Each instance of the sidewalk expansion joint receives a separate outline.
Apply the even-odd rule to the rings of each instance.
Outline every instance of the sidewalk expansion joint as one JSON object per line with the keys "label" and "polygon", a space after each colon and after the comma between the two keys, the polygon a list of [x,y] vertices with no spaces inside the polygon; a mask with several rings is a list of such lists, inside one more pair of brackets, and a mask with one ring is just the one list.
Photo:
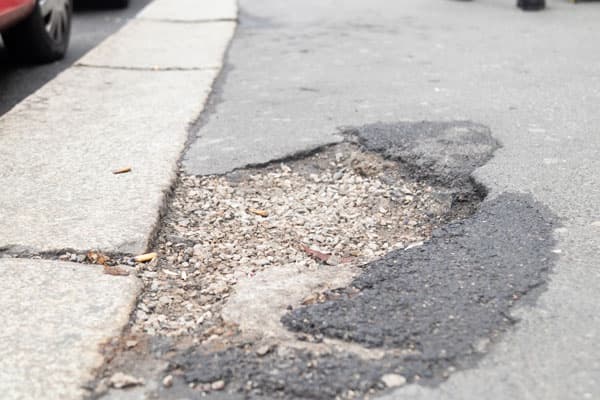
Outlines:
{"label": "sidewalk expansion joint", "polygon": [[221,69],[217,66],[199,67],[135,67],[119,66],[101,65],[81,63],[76,63],[74,67],[82,68],[103,69],[115,70],[128,71],[139,71],[162,72],[167,72],[178,71],[182,72],[187,71],[213,71]]}
{"label": "sidewalk expansion joint", "polygon": [[[74,264],[103,266],[105,274],[114,275],[135,275],[145,265],[154,265],[157,261],[158,256],[154,253],[149,253],[141,255],[134,255],[122,253],[110,252],[104,252],[94,249],[82,251],[82,250],[65,249],[46,251],[38,251],[31,249],[18,248],[16,252],[13,246],[0,248],[0,260],[7,259],[16,259],[36,261],[53,261]],[[142,261],[139,257],[143,257]]]}
{"label": "sidewalk expansion joint", "polygon": [[99,251],[95,249],[81,250],[66,248],[53,250],[41,251],[35,249],[18,246],[9,245],[0,247],[0,259],[7,258],[58,261],[69,261],[78,263],[91,264],[85,261],[86,257],[92,253],[101,255],[109,260],[120,263],[127,263],[127,261],[133,259],[136,255],[124,253]]}

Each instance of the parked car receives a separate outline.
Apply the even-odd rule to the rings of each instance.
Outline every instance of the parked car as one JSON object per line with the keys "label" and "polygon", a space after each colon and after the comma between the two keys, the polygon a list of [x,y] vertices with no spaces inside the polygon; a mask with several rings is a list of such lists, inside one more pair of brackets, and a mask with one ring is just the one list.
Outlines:
{"label": "parked car", "polygon": [[0,30],[4,44],[8,51],[20,58],[34,62],[49,62],[62,58],[66,53],[70,38],[72,14],[72,0],[0,0]]}

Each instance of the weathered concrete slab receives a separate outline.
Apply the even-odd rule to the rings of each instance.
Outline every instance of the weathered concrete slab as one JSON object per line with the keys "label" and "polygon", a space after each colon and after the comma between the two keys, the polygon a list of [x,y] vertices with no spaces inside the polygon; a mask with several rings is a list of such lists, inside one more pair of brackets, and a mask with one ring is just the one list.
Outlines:
{"label": "weathered concrete slab", "polygon": [[103,274],[101,267],[88,265],[39,260],[17,259],[0,259],[0,305],[0,316],[3,326],[0,332],[0,395],[4,400],[23,399],[81,399],[85,391],[80,387],[93,377],[91,372],[103,362],[98,347],[104,340],[118,334],[127,322],[140,286],[135,277],[112,276]]}
{"label": "weathered concrete slab", "polygon": [[[82,68],[72,68],[60,76],[0,118],[0,186],[4,189],[0,197],[0,247],[14,246],[46,251],[68,248],[82,250],[96,248],[112,252],[137,253],[145,250],[164,200],[164,195],[175,176],[177,162],[187,137],[188,126],[201,111],[217,71],[156,72]],[[130,174],[113,175],[111,171],[128,165],[133,169]]]}
{"label": "weathered concrete slab", "polygon": [[238,9],[236,0],[155,0],[139,13],[137,18],[176,21],[188,21],[192,22],[199,21],[222,20],[233,20],[237,18]]}
{"label": "weathered concrete slab", "polygon": [[190,24],[145,20],[134,20],[115,35],[109,38],[100,46],[90,52],[80,60],[79,64],[120,68],[170,69],[217,68],[221,66],[223,55],[235,30],[235,22],[229,21]]}

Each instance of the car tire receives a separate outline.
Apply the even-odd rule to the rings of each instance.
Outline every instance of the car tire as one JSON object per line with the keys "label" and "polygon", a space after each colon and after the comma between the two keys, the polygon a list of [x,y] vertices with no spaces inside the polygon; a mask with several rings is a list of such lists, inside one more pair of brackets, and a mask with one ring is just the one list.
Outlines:
{"label": "car tire", "polygon": [[4,43],[8,51],[20,59],[31,62],[50,62],[63,58],[66,53],[70,38],[72,14],[72,0],[38,0],[32,13],[25,20],[1,33]]}

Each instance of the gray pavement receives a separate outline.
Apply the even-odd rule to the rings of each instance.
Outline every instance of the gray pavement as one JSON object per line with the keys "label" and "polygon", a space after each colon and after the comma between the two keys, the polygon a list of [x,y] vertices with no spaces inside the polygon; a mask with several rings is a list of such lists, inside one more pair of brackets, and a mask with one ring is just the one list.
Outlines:
{"label": "gray pavement", "polygon": [[142,285],[132,276],[110,276],[102,273],[102,267],[97,266],[39,260],[11,259],[0,259],[0,269],[2,276],[0,283],[0,315],[3,325],[0,335],[0,384],[3,399],[81,399],[85,393],[82,386],[93,377],[92,370],[102,365],[103,359],[98,351],[100,343],[109,338],[120,334],[121,327],[127,323],[130,310]]}
{"label": "gray pavement", "polygon": [[564,227],[555,231],[557,262],[537,303],[524,305],[511,313],[520,321],[491,348],[477,366],[454,374],[437,387],[408,386],[390,394],[386,398],[459,399],[584,399],[600,397],[600,318],[597,312],[599,279],[596,256],[600,247],[600,157],[598,68],[600,53],[596,51],[600,5],[593,3],[571,4],[550,0],[548,11],[524,14],[510,2],[495,0],[460,2],[432,0],[331,2],[262,0],[241,2],[241,26],[229,52],[227,69],[197,139],[183,159],[187,172],[198,174],[221,173],[250,164],[259,164],[340,140],[339,128],[377,122],[470,120],[487,126],[503,146],[491,161],[474,174],[490,191],[489,201],[506,194],[525,193],[555,214]]}

